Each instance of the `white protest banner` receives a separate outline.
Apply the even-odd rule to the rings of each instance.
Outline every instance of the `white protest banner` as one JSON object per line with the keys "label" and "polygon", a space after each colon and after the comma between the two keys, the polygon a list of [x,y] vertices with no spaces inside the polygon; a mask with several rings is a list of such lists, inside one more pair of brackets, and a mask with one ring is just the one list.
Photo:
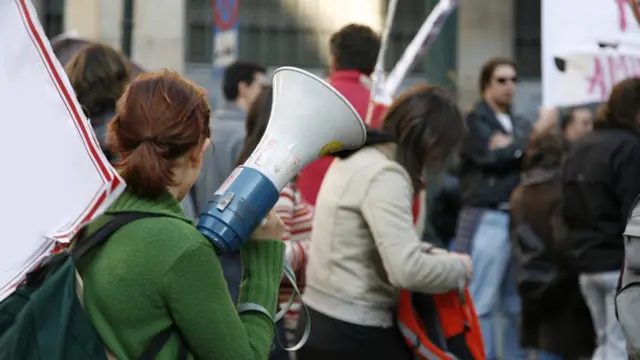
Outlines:
{"label": "white protest banner", "polygon": [[605,101],[613,85],[626,78],[640,76],[640,27],[627,0],[589,0],[587,4],[582,0],[542,0],[542,83],[543,103],[544,107],[569,106]]}
{"label": "white protest banner", "polygon": [[0,240],[0,299],[5,298],[30,269],[38,265],[57,243],[69,242],[80,226],[98,216],[124,188],[124,183],[102,154],[88,121],[83,114],[63,69],[54,56],[34,9],[28,0],[2,0],[0,4],[0,77],[0,120],[3,124],[0,134],[0,156],[4,170],[0,182],[0,187],[4,192],[0,206],[2,234]]}
{"label": "white protest banner", "polygon": [[458,0],[440,0],[432,10],[419,30],[408,46],[400,59],[392,71],[387,78],[386,87],[386,92],[392,96],[396,93],[400,85],[408,73],[415,65],[419,61],[424,57],[429,47],[437,37],[448,16],[455,10]]}
{"label": "white protest banner", "polygon": [[393,21],[394,16],[398,0],[391,0],[388,5],[385,24],[381,38],[381,42],[373,77],[373,84],[371,88],[371,96],[366,115],[365,122],[368,126],[371,122],[375,103],[389,105],[392,101],[391,96],[386,93],[386,85],[384,70],[385,63],[384,59],[388,45],[388,40]]}

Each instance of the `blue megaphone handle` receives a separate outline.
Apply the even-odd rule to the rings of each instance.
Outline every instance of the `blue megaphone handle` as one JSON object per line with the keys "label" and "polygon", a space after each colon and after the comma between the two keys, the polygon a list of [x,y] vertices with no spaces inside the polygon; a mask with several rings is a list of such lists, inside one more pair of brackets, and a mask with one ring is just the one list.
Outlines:
{"label": "blue megaphone handle", "polygon": [[278,200],[279,196],[279,191],[267,177],[257,170],[246,167],[240,167],[237,174],[222,193],[217,193],[211,201],[207,204],[208,210],[200,215],[196,228],[210,240],[221,253],[232,253],[239,250],[242,245],[247,241],[255,229],[265,217]]}

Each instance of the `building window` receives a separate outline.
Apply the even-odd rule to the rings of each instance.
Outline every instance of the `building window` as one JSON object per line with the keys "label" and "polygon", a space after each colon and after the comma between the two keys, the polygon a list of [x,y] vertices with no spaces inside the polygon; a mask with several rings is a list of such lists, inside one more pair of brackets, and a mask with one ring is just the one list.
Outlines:
{"label": "building window", "polygon": [[523,78],[530,78],[539,79],[541,76],[541,5],[540,1],[522,0],[515,0],[515,6],[514,26],[515,30],[515,59],[518,69],[519,76]]}
{"label": "building window", "polygon": [[[307,68],[327,68],[327,59],[323,58],[318,46],[328,46],[329,37],[336,29],[306,21],[307,17],[323,12],[327,16],[331,16],[331,12],[340,12],[341,8],[332,4],[339,5],[339,1],[301,0],[242,0],[239,13],[239,57],[244,60],[257,62],[269,67],[289,65]],[[212,21],[212,0],[187,0],[187,39],[186,60],[190,63],[211,63],[214,43]],[[423,0],[405,0],[399,2],[390,36],[390,42],[387,54],[387,67],[394,66],[421,25],[427,14],[427,2]],[[383,0],[381,18],[385,17],[388,0]],[[423,61],[413,70],[419,72],[423,69]]]}
{"label": "building window", "polygon": [[[320,68],[326,66],[326,59],[323,59],[318,49],[318,43],[327,43],[331,29],[321,29],[318,25],[305,22],[305,16],[315,7],[318,12],[319,0],[315,3],[309,0],[274,1],[262,0],[243,0],[240,12],[239,39],[239,56],[244,59],[258,62],[267,66],[273,66],[290,65],[308,68]],[[325,7],[330,8],[330,2],[325,1]]]}
{"label": "building window", "polygon": [[186,61],[192,63],[212,63],[213,38],[212,15],[212,0],[188,0],[186,11],[187,36],[186,49]]}
{"label": "building window", "polygon": [[64,32],[64,0],[44,0],[40,3],[41,5],[42,13],[40,17],[46,36],[50,39]]}

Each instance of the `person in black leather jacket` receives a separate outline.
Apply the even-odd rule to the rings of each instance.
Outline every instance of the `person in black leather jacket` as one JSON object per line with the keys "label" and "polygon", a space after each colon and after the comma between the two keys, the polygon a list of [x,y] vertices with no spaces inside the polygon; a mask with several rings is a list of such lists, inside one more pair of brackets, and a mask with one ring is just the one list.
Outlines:
{"label": "person in black leather jacket", "polygon": [[[480,90],[483,98],[467,116],[466,123],[469,132],[463,142],[460,157],[460,184],[462,203],[454,247],[458,251],[470,251],[476,271],[469,287],[481,325],[487,360],[495,360],[500,352],[504,359],[516,360],[525,359],[525,354],[519,345],[518,324],[521,307],[519,296],[516,289],[512,263],[512,253],[509,237],[509,200],[511,193],[519,183],[522,157],[532,126],[526,119],[513,115],[510,110],[517,80],[515,64],[507,59],[495,58],[486,63],[480,74]],[[498,311],[505,315],[506,321],[502,321],[502,329],[497,328],[496,315]],[[502,350],[498,351],[496,338],[498,330],[502,331]]]}

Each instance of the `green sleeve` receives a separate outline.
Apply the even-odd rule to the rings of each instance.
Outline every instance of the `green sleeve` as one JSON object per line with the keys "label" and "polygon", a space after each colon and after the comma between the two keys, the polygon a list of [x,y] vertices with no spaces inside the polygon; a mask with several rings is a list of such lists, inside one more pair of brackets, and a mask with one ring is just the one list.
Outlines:
{"label": "green sleeve", "polygon": [[[239,315],[230,297],[219,260],[211,246],[201,243],[188,250],[174,263],[165,279],[164,285],[165,297],[173,318],[192,353],[200,360],[242,360],[267,359],[274,335],[272,322],[264,315],[252,312]],[[240,302],[249,302],[263,305],[274,316],[276,311],[278,290],[283,270],[284,242],[267,240],[269,241],[249,241],[241,251],[245,275],[240,294]]]}

